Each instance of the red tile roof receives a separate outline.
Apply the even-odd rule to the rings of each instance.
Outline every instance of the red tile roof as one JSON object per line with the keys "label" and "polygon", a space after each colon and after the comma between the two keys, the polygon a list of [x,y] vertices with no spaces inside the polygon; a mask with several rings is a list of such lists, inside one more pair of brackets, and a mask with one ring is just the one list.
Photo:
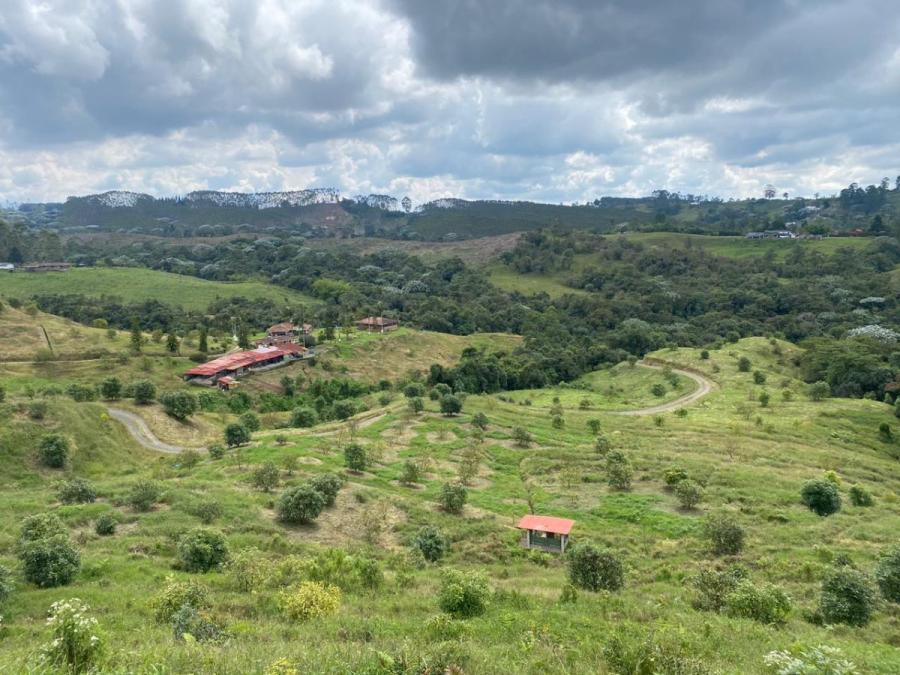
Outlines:
{"label": "red tile roof", "polygon": [[397,320],[383,317],[367,317],[356,322],[359,324],[370,326],[381,326],[394,325],[399,323]]}
{"label": "red tile roof", "polygon": [[274,358],[306,351],[304,347],[294,344],[284,344],[277,347],[259,347],[253,350],[231,353],[195,367],[185,372],[185,375],[204,376],[211,376],[222,371],[232,371]]}
{"label": "red tile roof", "polygon": [[575,522],[574,520],[556,517],[532,515],[525,515],[519,522],[517,528],[522,529],[565,535],[569,534]]}

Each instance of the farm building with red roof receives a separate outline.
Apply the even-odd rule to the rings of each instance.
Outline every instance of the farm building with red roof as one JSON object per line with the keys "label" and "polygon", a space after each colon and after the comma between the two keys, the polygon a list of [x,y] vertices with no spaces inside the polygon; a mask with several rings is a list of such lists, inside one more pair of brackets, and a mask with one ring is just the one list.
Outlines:
{"label": "farm building with red roof", "polygon": [[185,371],[183,378],[189,382],[212,385],[224,377],[235,378],[253,371],[261,370],[280,365],[300,357],[307,352],[306,348],[296,344],[286,343],[276,346],[262,346],[252,350],[230,353]]}
{"label": "farm building with red roof", "polygon": [[568,538],[575,521],[564,518],[534,515],[526,515],[518,522],[518,528],[525,531],[522,543],[526,548],[530,548],[555,552],[564,553],[568,542]]}

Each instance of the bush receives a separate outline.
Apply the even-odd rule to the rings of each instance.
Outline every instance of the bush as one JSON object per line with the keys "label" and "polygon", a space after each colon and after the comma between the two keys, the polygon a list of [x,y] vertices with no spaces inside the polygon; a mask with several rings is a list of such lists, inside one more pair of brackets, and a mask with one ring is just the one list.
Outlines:
{"label": "bush", "polygon": [[663,397],[666,393],[666,389],[664,385],[660,383],[655,383],[651,388],[651,393],[656,397]]}
{"label": "bush", "polygon": [[875,600],[875,593],[868,577],[859,571],[848,566],[844,566],[832,570],[823,581],[821,593],[819,610],[824,621],[829,624],[846,624],[854,626],[863,626],[869,623],[874,610]]}
{"label": "bush", "polygon": [[309,485],[323,497],[324,502],[327,507],[333,506],[336,500],[337,495],[344,483],[343,479],[339,475],[332,473],[325,473],[317,475],[310,480]]}
{"label": "bush", "polygon": [[697,610],[718,612],[724,609],[728,595],[734,590],[739,582],[747,578],[747,572],[742,566],[733,566],[721,571],[708,568],[702,569],[696,576],[691,579],[691,584],[697,593],[691,605]]}
{"label": "bush", "polygon": [[403,390],[404,396],[409,399],[417,398],[421,398],[425,394],[425,390],[424,386],[420,383],[410,383],[405,386]]}
{"label": "bush", "polygon": [[607,672],[638,675],[710,675],[710,670],[699,660],[692,656],[681,642],[670,639],[658,642],[650,635],[635,636],[622,632],[613,635],[603,648],[603,656],[608,667]]}
{"label": "bush", "polygon": [[422,477],[422,468],[420,464],[417,460],[407,459],[404,463],[402,472],[399,480],[402,485],[413,485],[419,482]]}
{"label": "bush", "polygon": [[122,396],[122,391],[123,389],[121,381],[115,377],[110,377],[103,380],[99,386],[99,389],[101,397],[106,400],[119,400]]}
{"label": "bush", "polygon": [[620,490],[630,490],[633,471],[629,460],[621,451],[612,451],[607,454],[606,459],[607,482],[612,488]]}
{"label": "bush", "polygon": [[367,467],[367,454],[364,448],[360,444],[352,443],[345,447],[344,452],[345,466],[352,471],[360,472],[365,471]]}
{"label": "bush", "polygon": [[223,508],[219,502],[214,500],[204,500],[194,505],[191,509],[191,513],[207,526],[222,516],[223,512]]}
{"label": "bush", "polygon": [[860,672],[854,664],[844,658],[841,650],[823,645],[813,647],[798,647],[789,651],[771,651],[764,658],[764,662],[768,669],[776,675],[856,675]]}
{"label": "bush", "polygon": [[145,512],[150,511],[159,500],[161,493],[160,485],[154,481],[142,480],[133,485],[128,494],[126,500],[129,505],[135,510],[141,512]]}
{"label": "bush", "polygon": [[468,571],[464,572],[452,569],[448,569],[443,572],[439,597],[439,606],[442,611],[461,618],[467,618],[481,615],[486,610],[490,595],[490,590],[486,578],[480,572]]}
{"label": "bush", "polygon": [[207,612],[198,610],[190,605],[182,605],[174,615],[171,620],[174,639],[179,642],[185,641],[189,635],[193,641],[200,643],[214,643],[224,641],[228,636],[222,626],[211,618]]}
{"label": "bush", "polygon": [[181,607],[188,606],[197,609],[206,609],[211,607],[208,590],[205,586],[194,580],[178,581],[169,576],[163,589],[151,602],[151,608],[154,613],[155,620],[159,623],[169,623]]}
{"label": "bush", "polygon": [[277,506],[278,519],[282,522],[293,524],[304,524],[309,523],[316,519],[325,507],[325,499],[321,493],[310,485],[306,484],[289,489],[282,493]]}
{"label": "bush", "polygon": [[58,490],[58,498],[62,503],[68,504],[91,503],[95,501],[97,496],[95,488],[89,481],[79,478],[75,478],[61,484]]}
{"label": "bush", "polygon": [[521,448],[528,448],[532,442],[532,437],[529,431],[522,427],[515,427],[512,431],[512,437],[516,445]]}
{"label": "bush", "polygon": [[837,488],[831,481],[825,480],[811,480],[805,483],[801,491],[801,498],[804,504],[811,510],[820,516],[824,517],[830,515],[839,511],[841,507],[841,499]]}
{"label": "bush", "polygon": [[458,414],[462,411],[462,402],[458,397],[452,394],[445,394],[440,400],[440,410],[443,415],[448,416],[454,416]]}
{"label": "bush", "polygon": [[65,535],[57,535],[30,541],[22,545],[19,554],[26,580],[40,587],[45,588],[66,585],[70,583],[80,569],[81,561],[78,551],[74,549]]}
{"label": "bush", "polygon": [[743,529],[740,525],[731,515],[723,514],[712,514],[706,518],[703,528],[704,535],[710,544],[712,552],[717,555],[737,555],[743,549],[745,534]]}
{"label": "bush", "polygon": [[710,356],[710,352],[706,349],[702,349],[704,350],[701,350],[700,355],[701,360],[708,360]]}
{"label": "bush", "polygon": [[808,395],[811,401],[821,401],[830,396],[831,394],[830,386],[825,381],[819,381],[809,386]]}
{"label": "bush", "polygon": [[41,513],[26,517],[22,524],[18,541],[20,547],[27,543],[57,536],[68,537],[68,529],[59,517],[54,513]]}
{"label": "bush", "polygon": [[610,442],[607,437],[602,434],[598,434],[595,440],[594,448],[596,453],[604,457],[610,450],[612,446]]}
{"label": "bush", "polygon": [[489,424],[489,420],[485,413],[481,412],[476,412],[473,416],[471,421],[472,425],[482,430],[486,430]]}
{"label": "bush", "polygon": [[225,455],[226,451],[224,447],[220,444],[213,444],[208,448],[208,452],[211,459],[216,460],[222,459]]}
{"label": "bush", "polygon": [[726,611],[731,616],[750,619],[767,624],[779,624],[784,622],[791,608],[791,603],[789,598],[781,589],[768,583],[758,587],[746,578],[737,583],[736,588],[726,597]]}
{"label": "bush", "polygon": [[743,355],[738,362],[738,368],[739,372],[749,372],[751,368],[751,362],[749,358]]}
{"label": "bush", "polygon": [[183,535],[178,543],[177,549],[179,562],[182,569],[189,572],[206,572],[219,567],[227,560],[228,554],[227,542],[224,536],[219,532],[201,528],[197,528]]}
{"label": "bush", "polygon": [[443,484],[440,495],[440,504],[443,510],[452,514],[461,514],[464,508],[467,498],[467,488],[463,485],[459,483],[448,483]]}
{"label": "bush", "polygon": [[250,442],[251,436],[247,428],[241,424],[237,423],[231,423],[225,428],[224,435],[226,443],[229,447],[236,447]]}
{"label": "bush", "polygon": [[198,451],[189,448],[184,450],[177,455],[176,465],[181,468],[189,470],[193,469],[198,464],[199,464],[202,458]]}
{"label": "bush", "polygon": [[156,397],[156,387],[152,382],[145,380],[133,382],[129,388],[136,404],[141,405],[145,405],[153,402]]}
{"label": "bush", "polygon": [[572,584],[578,588],[594,592],[602,590],[611,591],[617,591],[624,587],[624,569],[621,562],[612,552],[601,550],[589,543],[581,543],[572,547],[569,552],[569,577]]}
{"label": "bush", "polygon": [[281,611],[291,619],[302,622],[336,613],[340,607],[341,593],[339,587],[314,581],[304,581],[297,586],[283,591],[279,595],[278,603]]}
{"label": "bush", "polygon": [[47,434],[42,437],[39,446],[39,455],[41,463],[45,466],[51,468],[63,468],[68,460],[70,450],[68,440],[60,434]]}
{"label": "bush", "polygon": [[693,509],[702,501],[703,495],[703,490],[701,486],[689,478],[678,483],[675,487],[674,492],[682,508],[687,509]]}
{"label": "bush", "polygon": [[95,521],[95,532],[100,536],[109,536],[115,533],[118,523],[116,518],[110,514],[103,514]]}
{"label": "bush", "polygon": [[875,573],[875,578],[882,595],[887,601],[895,603],[900,603],[900,546],[895,546],[883,554],[880,558],[876,566]]}
{"label": "bush", "polygon": [[432,526],[424,526],[417,534],[413,541],[413,548],[420,551],[425,560],[432,562],[437,562],[444,556],[449,549],[449,543],[447,539],[440,530]]}
{"label": "bush", "polygon": [[280,478],[280,472],[277,466],[272,461],[268,461],[253,471],[252,480],[252,484],[257,488],[265,492],[269,492],[278,485]]}
{"label": "bush", "polygon": [[33,420],[43,420],[46,416],[48,408],[46,401],[41,400],[37,401],[33,401],[28,404],[27,411],[28,417]]}
{"label": "bush", "polygon": [[193,394],[183,391],[175,391],[173,392],[166,392],[161,395],[159,400],[163,407],[166,414],[180,421],[184,421],[197,411],[198,407],[197,399]]}
{"label": "bush", "polygon": [[419,397],[408,399],[407,407],[409,411],[414,414],[418,414],[424,410],[424,403],[423,399]]}
{"label": "bush", "polygon": [[849,490],[850,501],[853,506],[862,507],[874,506],[874,500],[870,492],[860,485],[854,485]]}
{"label": "bush", "polygon": [[771,400],[770,394],[766,391],[763,391],[759,394],[758,399],[761,407],[768,407]]}
{"label": "bush", "polygon": [[755,384],[760,385],[764,384],[766,381],[766,375],[758,370],[753,372],[753,380]]}
{"label": "bush", "polygon": [[2,608],[14,589],[14,586],[12,578],[12,574],[9,569],[2,565],[0,565],[0,608]]}
{"label": "bush", "polygon": [[240,415],[240,423],[252,433],[260,430],[261,426],[259,418],[256,414],[251,411],[247,411]]}
{"label": "bush", "polygon": [[668,489],[673,489],[681,482],[689,478],[687,471],[682,468],[675,467],[675,468],[666,469],[663,475],[663,479]]}
{"label": "bush", "polygon": [[88,615],[89,607],[77,597],[56,602],[51,606],[47,625],[50,629],[52,638],[41,650],[41,661],[71,673],[94,672],[104,650],[104,643],[96,619]]}

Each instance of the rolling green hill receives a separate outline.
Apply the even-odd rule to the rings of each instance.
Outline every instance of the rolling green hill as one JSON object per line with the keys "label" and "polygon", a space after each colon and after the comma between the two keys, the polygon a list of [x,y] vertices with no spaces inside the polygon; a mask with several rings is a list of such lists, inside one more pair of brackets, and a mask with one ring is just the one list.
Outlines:
{"label": "rolling green hill", "polygon": [[242,297],[250,299],[266,298],[274,301],[295,302],[316,302],[312,298],[286,288],[256,281],[229,283],[205,280],[200,278],[141,268],[98,268],[77,268],[61,273],[28,274],[19,272],[0,275],[0,296],[26,298],[40,294],[78,293],[94,297],[105,295],[118,297],[127,302],[139,302],[149,300],[157,300],[192,310],[205,310],[211,302],[221,298]]}

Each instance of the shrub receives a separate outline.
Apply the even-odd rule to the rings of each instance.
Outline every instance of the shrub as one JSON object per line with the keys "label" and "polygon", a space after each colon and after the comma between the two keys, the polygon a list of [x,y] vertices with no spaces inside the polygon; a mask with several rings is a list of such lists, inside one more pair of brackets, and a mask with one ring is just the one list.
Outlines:
{"label": "shrub", "polygon": [[199,643],[214,643],[224,641],[228,636],[222,626],[211,618],[207,612],[198,610],[190,605],[182,605],[174,615],[171,620],[174,639],[179,642],[184,641],[189,637]]}
{"label": "shrub", "polygon": [[521,448],[528,448],[532,442],[532,437],[529,431],[522,427],[517,426],[512,431],[512,437],[516,445]]}
{"label": "shrub", "polygon": [[895,546],[883,554],[880,558],[876,566],[875,573],[875,578],[882,595],[887,601],[895,603],[900,603],[900,546]]}
{"label": "shrub", "polygon": [[252,480],[252,484],[257,488],[265,492],[269,492],[278,485],[280,478],[280,472],[277,466],[272,461],[268,461],[253,471]]}
{"label": "shrub", "polygon": [[344,452],[345,466],[352,471],[361,472],[367,468],[367,454],[364,448],[360,444],[352,443],[345,447]]}
{"label": "shrub", "polygon": [[185,421],[198,410],[198,404],[196,396],[188,392],[182,391],[175,391],[173,392],[166,392],[161,395],[159,399],[166,413],[170,416],[180,421]]}
{"label": "shrub", "polygon": [[181,607],[188,606],[197,609],[208,609],[211,605],[208,589],[196,580],[177,581],[171,576],[166,579],[164,588],[151,602],[151,607],[154,613],[155,620],[159,623],[169,623]]}
{"label": "shrub", "polygon": [[578,588],[591,591],[617,591],[624,587],[624,569],[620,560],[610,551],[601,550],[589,543],[582,543],[574,546],[570,549],[568,562],[569,568],[569,578],[572,584]]}
{"label": "shrub", "polygon": [[489,424],[489,420],[485,413],[481,412],[477,412],[473,416],[471,421],[472,425],[482,430],[486,430]]}
{"label": "shrub", "polygon": [[33,420],[43,420],[46,416],[48,408],[46,401],[41,400],[37,401],[33,401],[28,404],[27,413],[29,418]]}
{"label": "shrub", "polygon": [[95,501],[97,496],[95,488],[89,481],[79,478],[75,478],[61,484],[58,490],[58,497],[61,502],[65,504],[91,503]]}
{"label": "shrub", "polygon": [[704,349],[700,351],[700,356],[701,360],[708,360],[710,356],[710,354],[708,350]]}
{"label": "shrub", "polygon": [[51,468],[63,468],[68,460],[70,450],[68,440],[60,434],[47,434],[42,437],[39,446],[39,455],[41,463],[45,466]]}
{"label": "shrub", "polygon": [[356,406],[352,400],[348,399],[336,401],[332,404],[331,411],[331,415],[334,419],[343,420],[347,419],[356,413]]}
{"label": "shrub", "polygon": [[770,394],[766,391],[763,391],[759,394],[758,399],[761,407],[768,407],[771,400]]}
{"label": "shrub", "polygon": [[446,569],[442,576],[439,597],[439,606],[442,611],[461,618],[467,618],[482,615],[486,609],[490,595],[490,590],[486,578],[479,572],[468,571],[464,572],[452,569]]}
{"label": "shrub", "polygon": [[2,608],[14,589],[14,586],[12,578],[12,574],[9,569],[2,565],[0,565],[0,608]]}
{"label": "shrub", "polygon": [[633,636],[623,632],[613,635],[603,648],[603,655],[608,667],[607,672],[641,675],[709,675],[710,671],[702,662],[692,656],[680,641],[668,640],[661,642],[654,640],[652,636]]}
{"label": "shrub", "polygon": [[247,428],[241,424],[237,423],[231,423],[225,428],[224,435],[226,443],[229,447],[236,447],[250,442],[251,436]]}
{"label": "shrub", "polygon": [[421,398],[425,394],[425,390],[424,386],[420,383],[409,383],[404,387],[403,392],[404,396],[409,399],[417,398]]}
{"label": "shrub", "polygon": [[408,458],[404,463],[402,472],[400,478],[400,482],[405,485],[413,485],[419,482],[422,477],[422,469],[419,462]]}
{"label": "shrub", "polygon": [[743,528],[731,515],[721,513],[719,514],[712,514],[706,518],[703,528],[704,535],[710,544],[712,552],[717,555],[737,555],[743,549],[745,534]]}
{"label": "shrub", "polygon": [[879,437],[882,441],[887,442],[892,442],[894,437],[892,430],[889,424],[885,423],[881,423],[879,426]]}
{"label": "shrub", "polygon": [[220,444],[213,444],[208,448],[208,452],[211,459],[217,460],[222,459],[225,455],[226,449]]}
{"label": "shrub", "polygon": [[755,384],[760,385],[764,384],[766,381],[766,375],[758,370],[753,372],[753,380]]}
{"label": "shrub", "polygon": [[110,514],[101,514],[95,522],[95,532],[100,536],[109,536],[114,534],[118,523],[116,518]]}
{"label": "shrub", "polygon": [[413,541],[413,548],[420,551],[425,560],[432,562],[437,562],[445,555],[449,548],[449,543],[447,539],[440,530],[432,526],[424,526],[417,534]]}
{"label": "shrub", "polygon": [[259,417],[251,411],[248,411],[240,415],[240,423],[242,424],[251,432],[259,431],[261,427]]}
{"label": "shrub", "polygon": [[633,471],[629,460],[621,451],[612,451],[607,454],[606,460],[607,481],[611,488],[622,490],[630,490]]}
{"label": "shrub", "polygon": [[868,507],[874,505],[874,500],[870,492],[860,485],[854,485],[849,490],[850,501],[852,505],[860,507]]}
{"label": "shrub", "polygon": [[805,483],[801,491],[801,498],[804,504],[811,510],[820,516],[827,516],[839,511],[841,507],[841,499],[837,488],[831,481],[825,480],[811,480]]}
{"label": "shrub", "polygon": [[551,419],[551,426],[555,429],[562,429],[565,424],[563,417],[560,415],[554,415]]}
{"label": "shrub", "polygon": [[657,397],[661,397],[665,395],[666,389],[664,385],[660,383],[657,383],[652,386],[651,391],[652,394]]}
{"label": "shrub", "polygon": [[119,400],[122,396],[122,389],[123,389],[121,381],[115,377],[110,377],[103,380],[99,385],[99,389],[101,397],[106,400]]}
{"label": "shrub", "polygon": [[830,386],[825,381],[818,381],[809,386],[808,395],[811,401],[821,401],[830,396],[831,394]]}
{"label": "shrub", "polygon": [[145,512],[150,511],[159,500],[161,493],[160,485],[154,481],[142,480],[132,486],[126,498],[128,504],[135,510],[141,512]]}
{"label": "shrub", "polygon": [[737,583],[736,588],[726,597],[726,611],[731,616],[751,619],[766,624],[778,624],[784,622],[791,608],[790,598],[780,589],[774,585],[768,584],[757,586],[746,578]]}
{"label": "shrub", "polygon": [[26,580],[42,588],[66,585],[71,582],[80,568],[81,562],[80,556],[77,550],[73,548],[66,535],[57,535],[45,538],[29,541],[21,547],[19,554]]}
{"label": "shrub", "polygon": [[751,362],[749,358],[745,356],[741,356],[738,362],[738,368],[739,372],[749,372],[751,368]]}
{"label": "shrub", "polygon": [[96,388],[92,386],[83,385],[76,383],[71,383],[66,388],[66,394],[76,402],[86,402],[95,400],[97,393]]}
{"label": "shrub", "polygon": [[601,420],[594,418],[587,420],[587,426],[592,435],[597,435],[600,433],[602,426]]}
{"label": "shrub", "polygon": [[663,479],[668,489],[673,489],[681,482],[689,478],[687,471],[682,468],[675,467],[665,470],[663,475]]}
{"label": "shrub", "polygon": [[863,626],[869,623],[874,609],[875,594],[868,577],[861,572],[848,566],[833,569],[824,579],[822,585],[819,610],[825,622],[829,624],[846,624],[854,626]]}
{"label": "shrub", "polygon": [[104,651],[104,643],[96,619],[88,615],[89,607],[77,597],[56,602],[51,606],[47,623],[52,635],[52,640],[42,648],[40,657],[43,662],[71,673],[79,673],[94,671]]}
{"label": "shrub", "polygon": [[319,516],[325,505],[325,499],[320,492],[307,483],[290,489],[282,493],[277,506],[278,517],[280,521],[292,524],[304,524],[309,523]]}
{"label": "shrub", "polygon": [[598,434],[595,440],[594,447],[596,453],[604,457],[611,449],[611,444],[607,437],[602,434]]}
{"label": "shrub", "polygon": [[448,483],[443,484],[440,495],[440,504],[443,510],[452,514],[458,514],[462,513],[467,497],[467,490],[465,486],[459,483]]}
{"label": "shrub", "polygon": [[841,650],[823,645],[813,647],[800,647],[787,651],[773,651],[764,656],[764,662],[768,669],[776,675],[856,675],[860,672],[854,664],[844,658]]}
{"label": "shrub", "polygon": [[260,590],[269,579],[269,566],[266,560],[261,556],[260,551],[254,548],[244,548],[229,556],[229,560],[226,564],[226,569],[232,584],[238,591],[249,592]]}
{"label": "shrub", "polygon": [[181,567],[188,572],[206,572],[219,567],[226,561],[228,554],[227,542],[224,536],[219,532],[201,528],[197,528],[183,535],[179,541],[177,547],[178,557]]}
{"label": "shrub", "polygon": [[68,529],[56,513],[41,513],[26,517],[22,524],[18,541],[20,547],[27,543],[57,536],[68,537]]}
{"label": "shrub", "polygon": [[301,622],[333,614],[339,610],[341,598],[341,592],[339,588],[332,585],[314,581],[304,581],[297,586],[283,591],[279,595],[278,602],[280,610],[291,619]]}
{"label": "shrub", "polygon": [[309,485],[320,494],[323,498],[325,505],[329,507],[334,505],[337,495],[344,483],[343,479],[338,475],[334,473],[325,473],[317,475],[310,480]]}
{"label": "shrub", "polygon": [[408,400],[407,406],[409,411],[414,414],[418,414],[424,410],[424,403],[423,399],[419,397],[415,397]]}
{"label": "shrub", "polygon": [[130,387],[131,393],[136,404],[141,405],[145,405],[153,402],[156,397],[156,387],[152,382],[145,380],[132,383]]}
{"label": "shrub", "polygon": [[691,579],[691,584],[697,593],[691,605],[697,610],[718,612],[724,609],[728,595],[734,590],[739,582],[747,578],[747,572],[742,566],[733,566],[721,571],[709,568],[702,569],[696,576]]}
{"label": "shrub", "polygon": [[440,400],[440,410],[443,415],[448,416],[454,416],[458,414],[462,411],[462,402],[458,397],[452,394],[445,394]]}
{"label": "shrub", "polygon": [[675,487],[674,492],[682,508],[687,509],[694,509],[701,501],[703,497],[703,490],[699,484],[691,480],[687,479],[678,483]]}
{"label": "shrub", "polygon": [[194,505],[191,510],[192,514],[205,524],[209,525],[223,515],[223,508],[219,502],[214,500],[204,500]]}

